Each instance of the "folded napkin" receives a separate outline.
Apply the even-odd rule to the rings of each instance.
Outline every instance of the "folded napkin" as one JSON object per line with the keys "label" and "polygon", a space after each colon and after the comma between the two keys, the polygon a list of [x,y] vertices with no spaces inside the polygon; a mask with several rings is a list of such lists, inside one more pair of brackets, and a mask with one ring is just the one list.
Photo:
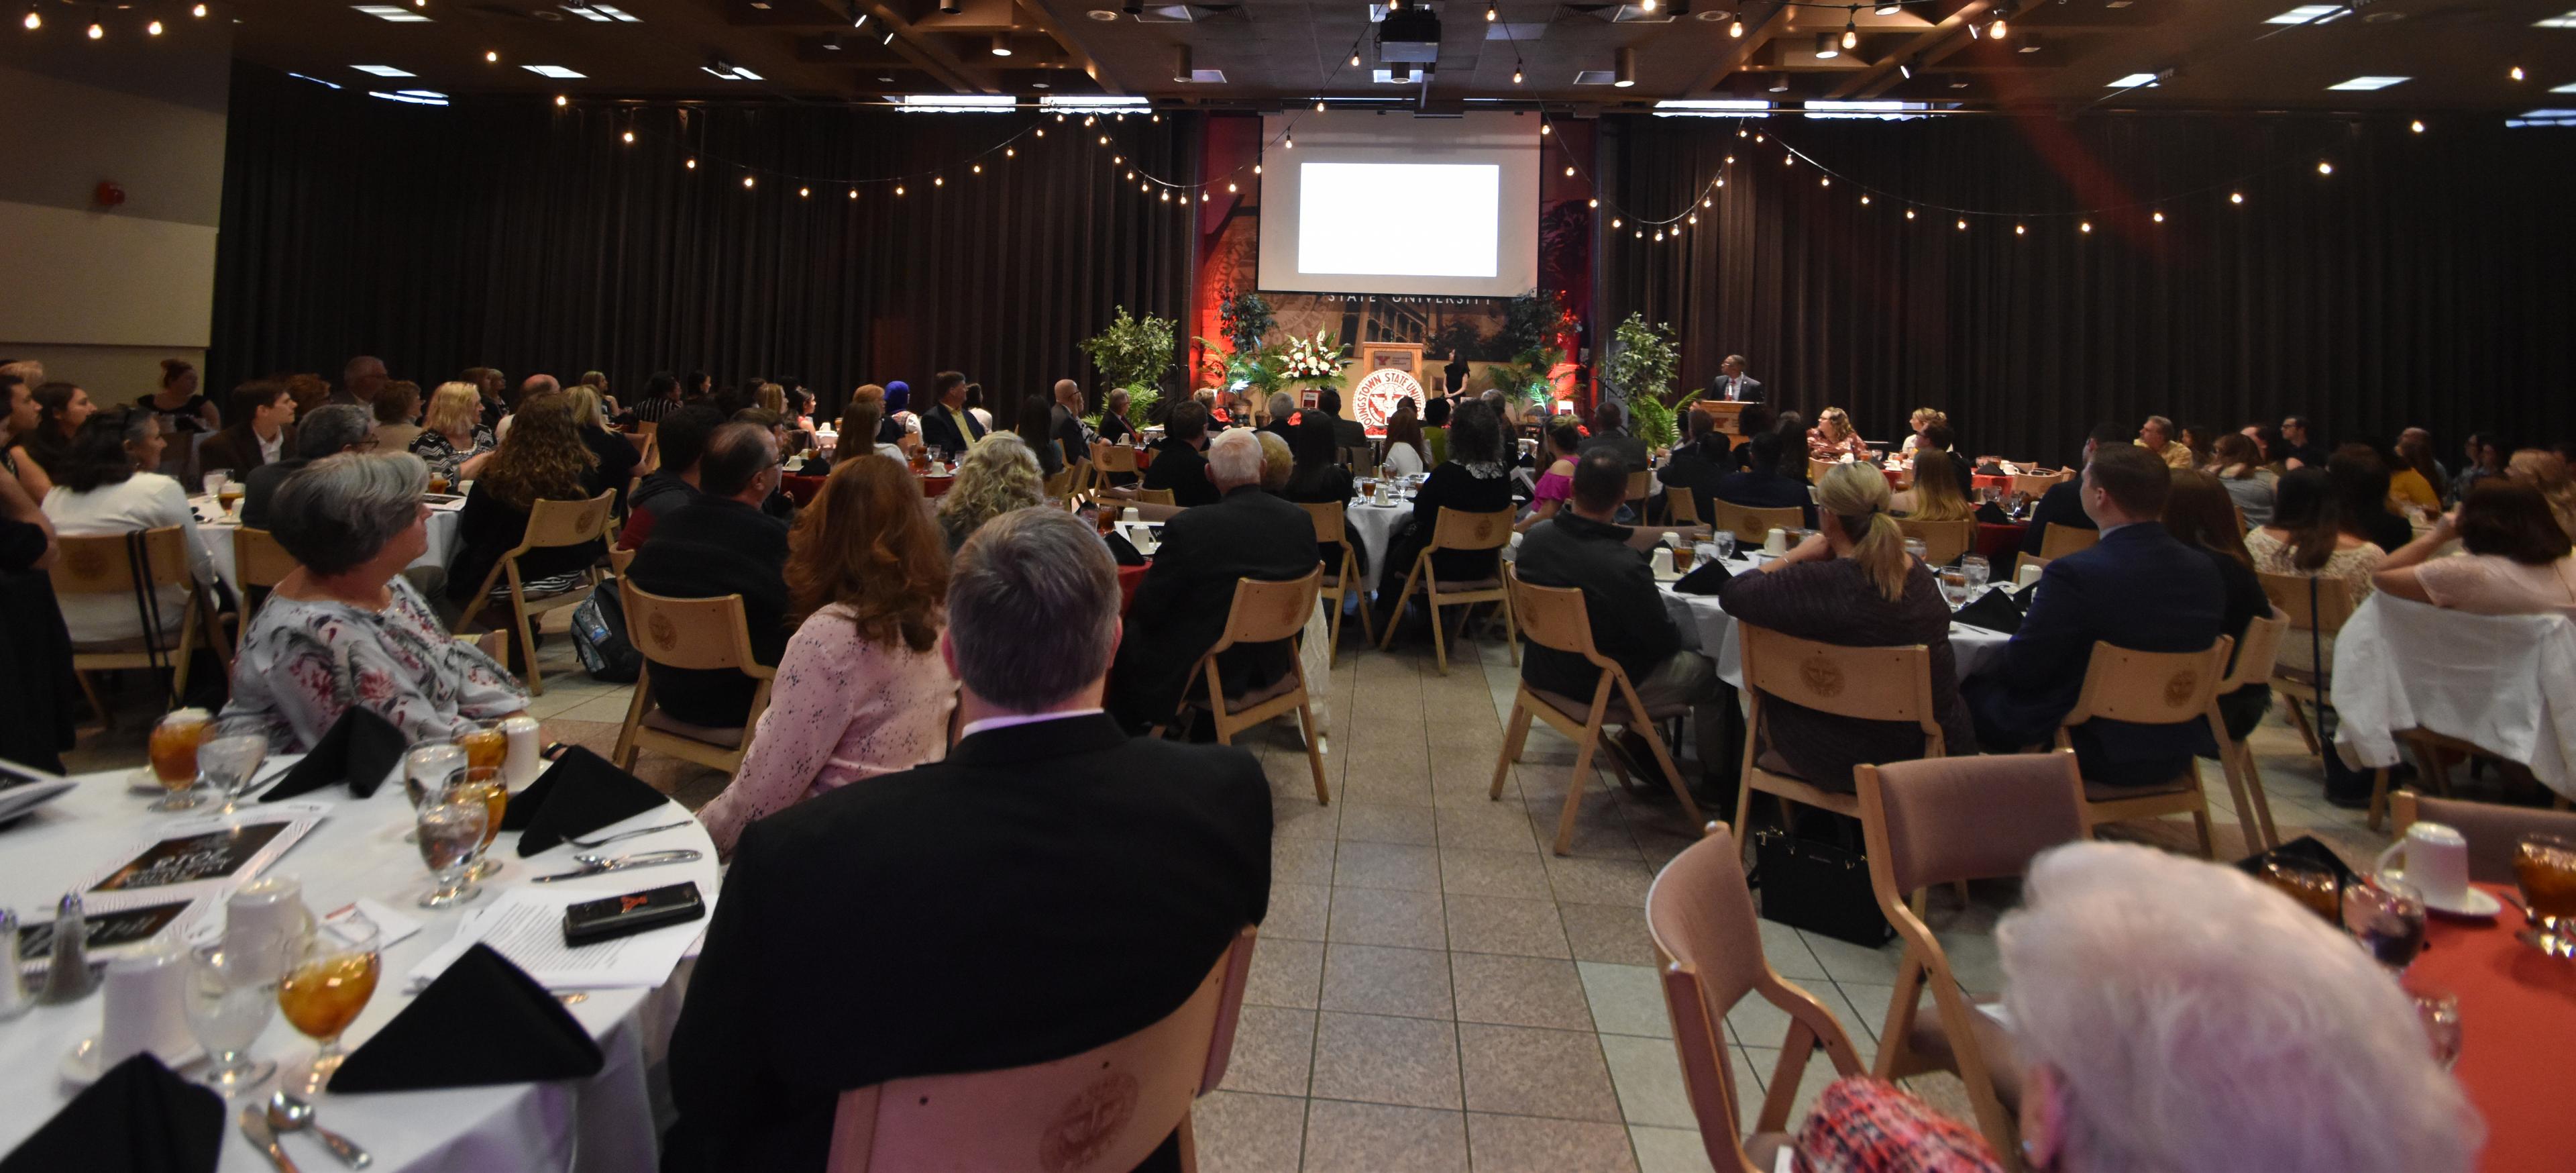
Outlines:
{"label": "folded napkin", "polygon": [[2349,884],[2359,875],[2329,847],[2312,835],[2304,835],[2296,839],[2288,841],[2269,851],[2250,856],[2235,863],[2238,869],[2259,878],[2263,875],[2267,861],[2274,858],[2293,859],[2322,865],[2335,874],[2339,884]]}
{"label": "folded napkin", "polygon": [[2016,633],[2024,619],[2023,604],[2011,591],[2000,589],[1989,589],[1954,613],[1954,620],[1960,623],[2005,633]]}
{"label": "folded napkin", "polygon": [[663,794],[589,750],[576,746],[569,748],[527,788],[509,800],[502,829],[523,831],[517,852],[523,859],[556,846],[567,838],[579,836],[663,805],[667,800]]}
{"label": "folded napkin", "polygon": [[603,1069],[604,1055],[589,1034],[544,987],[487,945],[477,941],[373,1037],[346,1057],[330,1084],[332,1094],[470,1087],[587,1077]]}
{"label": "folded napkin", "polygon": [[219,1096],[174,1074],[149,1052],[141,1052],[111,1068],[0,1161],[0,1173],[48,1173],[76,1169],[91,1173],[213,1173],[221,1154],[226,1107]]}
{"label": "folded napkin", "polygon": [[1717,595],[1722,586],[1732,578],[1733,574],[1721,559],[1706,559],[1671,585],[1674,592],[1695,595]]}
{"label": "folded napkin", "polygon": [[1145,566],[1148,561],[1128,539],[1121,534],[1113,532],[1103,537],[1118,566]]}
{"label": "folded napkin", "polygon": [[2011,519],[1996,502],[1988,501],[1979,504],[1974,511],[1974,519],[1981,524],[2009,524]]}
{"label": "folded napkin", "polygon": [[369,798],[400,763],[408,745],[401,730],[383,717],[361,706],[353,705],[344,711],[318,744],[260,799],[264,803],[298,796],[344,780],[355,798]]}

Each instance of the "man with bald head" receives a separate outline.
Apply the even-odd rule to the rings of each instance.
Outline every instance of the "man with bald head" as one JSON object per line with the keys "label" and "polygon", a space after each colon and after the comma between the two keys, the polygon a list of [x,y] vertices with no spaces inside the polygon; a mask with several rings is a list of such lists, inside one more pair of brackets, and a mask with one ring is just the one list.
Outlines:
{"label": "man with bald head", "polygon": [[1050,434],[1064,450],[1064,459],[1068,465],[1087,459],[1093,436],[1082,420],[1084,397],[1078,384],[1072,379],[1060,379],[1053,386],[1054,405],[1051,410]]}
{"label": "man with bald head", "polygon": [[533,374],[521,382],[517,395],[507,404],[509,414],[505,414],[494,427],[496,443],[508,435],[518,406],[534,396],[560,392],[560,384],[553,376],[542,374]]}
{"label": "man with bald head", "polygon": [[351,358],[345,366],[340,388],[329,395],[327,402],[331,404],[357,404],[371,407],[375,399],[389,381],[386,367],[380,359],[368,355]]}

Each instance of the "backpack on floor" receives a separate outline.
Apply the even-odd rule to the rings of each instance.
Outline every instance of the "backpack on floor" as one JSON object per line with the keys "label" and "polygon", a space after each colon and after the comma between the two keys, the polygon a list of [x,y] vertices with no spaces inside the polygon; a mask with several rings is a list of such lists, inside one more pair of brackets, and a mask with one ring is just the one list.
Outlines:
{"label": "backpack on floor", "polygon": [[615,581],[598,585],[588,599],[573,608],[570,629],[576,652],[590,678],[607,683],[634,683],[640,676],[644,659],[626,637],[626,622]]}

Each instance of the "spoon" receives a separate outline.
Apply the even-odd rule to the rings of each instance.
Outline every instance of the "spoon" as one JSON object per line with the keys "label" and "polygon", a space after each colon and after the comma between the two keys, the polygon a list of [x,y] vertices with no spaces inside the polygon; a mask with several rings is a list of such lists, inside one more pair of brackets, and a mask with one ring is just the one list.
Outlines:
{"label": "spoon", "polygon": [[346,1137],[315,1122],[316,1110],[312,1104],[280,1089],[273,1094],[267,1106],[266,1117],[271,1126],[281,1133],[301,1131],[309,1128],[342,1163],[352,1169],[363,1169],[372,1163],[372,1156]]}

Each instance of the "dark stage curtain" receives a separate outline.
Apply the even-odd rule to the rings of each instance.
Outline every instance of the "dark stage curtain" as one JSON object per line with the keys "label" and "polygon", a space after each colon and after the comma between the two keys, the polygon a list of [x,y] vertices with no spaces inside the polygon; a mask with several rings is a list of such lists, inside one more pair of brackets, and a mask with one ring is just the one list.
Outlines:
{"label": "dark stage curtain", "polygon": [[[2576,365],[2568,339],[2576,314],[2576,222],[2568,211],[2576,164],[2568,130],[2502,128],[2499,119],[2460,116],[2413,134],[2406,122],[2244,118],[1932,119],[1899,123],[1750,119],[1741,138],[1733,121],[1633,118],[1606,123],[1605,174],[1626,226],[1605,241],[1602,332],[1634,310],[1672,325],[1680,341],[1682,386],[1704,386],[1726,353],[1743,353],[1780,403],[1807,412],[1843,405],[1868,439],[1902,440],[1911,408],[1930,404],[1948,411],[1965,450],[2068,460],[2097,418],[2134,426],[2150,413],[2227,429],[2304,412],[2332,437],[2390,437],[2409,424],[2433,429],[2442,459],[2454,463],[2467,432],[2492,427],[2529,442],[2576,436]],[[1635,239],[1638,221],[1677,215],[1721,172],[1728,180],[1677,243]],[[1970,217],[1966,232],[1942,206],[2028,214]],[[2075,210],[2126,206],[2092,215],[2085,234]],[[1783,141],[1812,158],[1784,164]]]}
{"label": "dark stage curtain", "polygon": [[[1196,170],[1196,117],[1129,118],[1092,129],[1034,114],[911,114],[836,106],[561,108],[526,98],[427,108],[377,100],[239,63],[234,74],[208,385],[287,370],[337,374],[348,355],[373,354],[426,389],[475,364],[572,381],[588,368],[607,372],[613,392],[631,397],[654,370],[705,370],[725,385],[756,375],[800,377],[833,410],[856,383],[902,379],[921,389],[938,369],[957,369],[983,384],[998,422],[1012,420],[1020,398],[1070,376],[1091,387],[1094,373],[1075,343],[1107,326],[1116,306],[1186,320],[1193,214],[1141,192],[1108,162],[1113,149],[1151,175],[1185,180]],[[849,179],[905,177],[903,197],[882,181],[849,198]]]}

